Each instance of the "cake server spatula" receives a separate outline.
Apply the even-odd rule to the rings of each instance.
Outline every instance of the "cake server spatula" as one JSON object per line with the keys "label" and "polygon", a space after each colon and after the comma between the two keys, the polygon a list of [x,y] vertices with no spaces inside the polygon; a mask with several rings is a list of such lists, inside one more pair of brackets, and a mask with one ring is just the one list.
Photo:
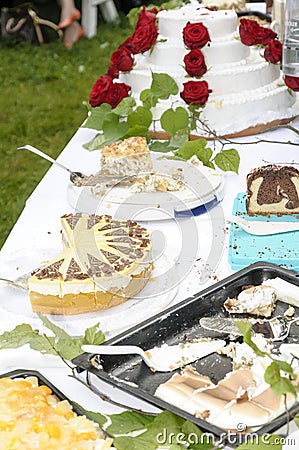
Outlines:
{"label": "cake server spatula", "polygon": [[209,341],[198,341],[182,343],[177,345],[163,345],[160,347],[154,347],[146,351],[139,347],[134,345],[82,345],[82,350],[88,353],[103,355],[121,355],[134,354],[139,355],[152,371],[169,372],[189,364],[214,352],[225,346],[226,342],[223,340],[216,339]]}
{"label": "cake server spatula", "polygon": [[254,220],[250,221],[245,219],[237,216],[229,216],[227,218],[228,222],[233,222],[239,226],[245,231],[250,234],[257,235],[266,235],[277,234],[295,231],[299,231],[299,222],[281,222],[259,221]]}
{"label": "cake server spatula", "polygon": [[[82,186],[83,182],[91,177],[89,176],[77,171],[73,171],[67,167],[51,157],[43,152],[32,146],[27,144],[16,149],[19,150],[25,149],[43,158],[56,165],[70,174],[70,180],[74,185],[78,186]],[[123,176],[111,175],[99,172],[95,175],[97,183],[106,183],[108,182],[113,184],[120,180],[124,178]]]}

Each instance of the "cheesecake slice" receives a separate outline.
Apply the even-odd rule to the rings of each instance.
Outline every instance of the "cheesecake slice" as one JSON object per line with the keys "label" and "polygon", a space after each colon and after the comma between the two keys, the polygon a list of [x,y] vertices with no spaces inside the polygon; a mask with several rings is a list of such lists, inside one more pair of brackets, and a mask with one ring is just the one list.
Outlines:
{"label": "cheesecake slice", "polygon": [[36,271],[28,280],[31,305],[34,312],[41,312],[47,314],[78,314],[106,309],[124,302],[141,291],[148,281],[151,274],[152,265],[151,246],[151,240],[149,232],[135,222],[129,220],[123,221],[114,220],[109,216],[104,215],[100,216],[94,215],[90,216],[82,214],[68,214],[61,218],[63,229],[63,240],[64,248],[62,252],[46,266]]}
{"label": "cheesecake slice", "polygon": [[116,142],[102,148],[100,164],[101,166],[101,172],[111,175],[122,176],[130,176],[148,172],[153,170],[149,149],[145,137],[135,136],[126,139],[122,141]]}

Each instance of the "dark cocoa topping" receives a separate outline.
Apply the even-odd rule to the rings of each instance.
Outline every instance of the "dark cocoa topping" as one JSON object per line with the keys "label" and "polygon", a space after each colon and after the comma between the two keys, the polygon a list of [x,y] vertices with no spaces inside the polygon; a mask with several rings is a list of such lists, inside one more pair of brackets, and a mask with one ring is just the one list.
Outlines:
{"label": "dark cocoa topping", "polygon": [[83,273],[80,267],[73,257],[71,260],[65,276],[65,281],[78,280],[84,280],[89,278],[89,275],[85,273]]}
{"label": "dark cocoa topping", "polygon": [[112,275],[113,271],[110,265],[109,265],[105,263],[99,259],[89,254],[88,253],[89,267],[89,268],[87,272],[91,277],[93,276],[97,277],[106,276]]}
{"label": "dark cocoa topping", "polygon": [[61,266],[64,261],[64,259],[60,259],[62,260],[57,261],[54,263],[33,273],[32,275],[34,275],[39,279],[47,279],[47,278],[52,280],[54,279],[58,279],[62,277],[62,273],[59,270]]}
{"label": "dark cocoa topping", "polygon": [[69,225],[72,230],[74,230],[79,220],[82,216],[82,214],[81,213],[78,213],[74,214],[67,214],[61,217],[64,218],[65,218]]}
{"label": "dark cocoa topping", "polygon": [[120,257],[114,254],[109,252],[109,251],[102,250],[101,253],[102,251],[102,253],[111,264],[112,264],[117,261]]}
{"label": "dark cocoa topping", "polygon": [[87,223],[87,229],[91,229],[94,225],[100,222],[102,218],[103,217],[98,215],[92,214],[94,215],[90,215],[88,220]]}

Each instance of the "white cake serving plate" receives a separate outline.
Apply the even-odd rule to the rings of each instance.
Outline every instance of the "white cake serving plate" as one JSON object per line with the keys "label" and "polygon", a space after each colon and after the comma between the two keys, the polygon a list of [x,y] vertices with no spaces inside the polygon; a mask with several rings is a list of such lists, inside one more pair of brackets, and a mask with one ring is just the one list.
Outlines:
{"label": "white cake serving plate", "polygon": [[[105,334],[107,338],[115,335],[166,309],[175,299],[178,287],[173,249],[168,248],[155,259],[152,276],[142,291],[132,298],[121,304],[106,310],[77,315],[46,315],[51,321],[62,328],[68,333],[73,336],[83,335],[86,329],[100,322],[100,328]],[[39,318],[32,312],[28,292],[22,289],[18,289],[0,282],[0,313],[1,317],[0,328],[0,334],[12,330],[15,326],[25,323],[29,324],[36,329],[45,330]],[[45,248],[23,248],[11,255],[7,255],[0,260],[0,275],[12,280],[39,267],[53,258],[60,249],[54,246]]]}
{"label": "white cake serving plate", "polygon": [[[184,189],[178,191],[166,192],[158,191],[133,193],[129,185],[119,184],[106,189],[104,193],[94,186],[77,187],[70,182],[67,189],[68,202],[75,211],[90,214],[108,214],[119,219],[128,219],[141,221],[170,219],[178,216],[199,215],[223,199],[224,178],[223,174],[203,165],[197,166],[186,161],[167,159],[163,153],[151,153],[153,164],[153,172],[170,178],[176,170],[182,169]],[[98,155],[95,155],[94,174],[99,170]]]}

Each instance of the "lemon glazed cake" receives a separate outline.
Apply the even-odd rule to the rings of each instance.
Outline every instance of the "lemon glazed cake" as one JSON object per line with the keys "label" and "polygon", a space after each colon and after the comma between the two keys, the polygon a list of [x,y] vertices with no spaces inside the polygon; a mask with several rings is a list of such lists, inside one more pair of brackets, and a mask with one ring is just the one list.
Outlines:
{"label": "lemon glazed cake", "polygon": [[150,233],[135,222],[130,220],[114,220],[111,216],[101,215],[67,214],[61,218],[63,230],[62,232],[64,248],[60,254],[45,266],[35,271],[29,279],[29,295],[33,311],[49,314],[80,314],[109,308],[122,303],[142,290],[150,278],[152,266],[151,245]]}
{"label": "lemon glazed cake", "polygon": [[145,172],[151,171],[153,167],[147,142],[145,137],[138,136],[134,136],[121,141],[116,142],[102,148],[100,166],[101,164],[101,171],[110,175],[130,176]]}

